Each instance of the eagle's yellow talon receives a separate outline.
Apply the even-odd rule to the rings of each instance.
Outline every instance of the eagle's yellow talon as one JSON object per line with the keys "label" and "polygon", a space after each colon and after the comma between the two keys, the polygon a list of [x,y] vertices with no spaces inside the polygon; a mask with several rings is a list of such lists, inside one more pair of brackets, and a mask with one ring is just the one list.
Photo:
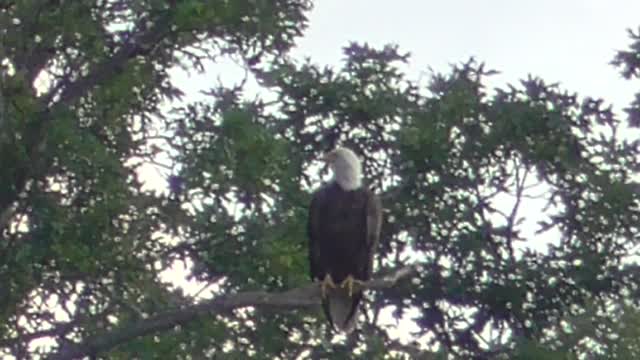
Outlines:
{"label": "eagle's yellow talon", "polygon": [[335,289],[337,287],[332,278],[330,274],[326,274],[324,279],[322,280],[320,284],[321,290],[321,294],[323,299],[327,297],[327,288],[331,288]]}
{"label": "eagle's yellow talon", "polygon": [[343,288],[347,285],[349,297],[353,297],[353,292],[354,284],[355,284],[362,287],[364,285],[364,281],[359,280],[355,279],[352,275],[348,275],[339,286]]}

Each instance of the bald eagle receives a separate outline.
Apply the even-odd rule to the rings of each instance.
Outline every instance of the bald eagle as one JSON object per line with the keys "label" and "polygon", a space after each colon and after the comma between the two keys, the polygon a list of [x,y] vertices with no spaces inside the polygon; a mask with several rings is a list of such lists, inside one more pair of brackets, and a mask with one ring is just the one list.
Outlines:
{"label": "bald eagle", "polygon": [[338,148],[324,156],[324,160],[333,172],[333,179],[315,192],[310,205],[308,227],[310,271],[312,280],[320,283],[322,295],[322,307],[329,322],[334,329],[350,332],[354,327],[358,312],[358,307],[363,295],[362,289],[354,289],[354,285],[369,280],[371,276],[374,255],[380,234],[381,218],[381,206],[379,198],[362,184],[362,174],[361,163],[355,153],[346,148]]}

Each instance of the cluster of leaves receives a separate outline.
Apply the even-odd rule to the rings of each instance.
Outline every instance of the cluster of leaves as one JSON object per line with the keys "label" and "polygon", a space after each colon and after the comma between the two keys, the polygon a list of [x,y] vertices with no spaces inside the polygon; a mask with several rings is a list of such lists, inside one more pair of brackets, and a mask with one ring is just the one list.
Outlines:
{"label": "cluster of leaves", "polygon": [[[307,1],[74,1],[27,1],[3,1],[0,5],[0,142],[0,258],[0,356],[12,355],[18,358],[39,358],[63,349],[59,345],[99,336],[116,326],[133,323],[162,309],[179,306],[184,299],[160,280],[160,272],[170,266],[165,259],[169,251],[161,235],[174,227],[188,227],[194,221],[174,218],[175,200],[166,194],[147,190],[140,179],[140,165],[155,161],[156,152],[151,140],[168,134],[157,130],[157,120],[164,116],[160,106],[181,97],[182,92],[172,81],[168,72],[177,66],[201,71],[203,64],[228,55],[256,63],[287,52],[306,25]],[[200,341],[190,341],[192,332],[221,333],[219,322],[214,321],[133,342],[112,356],[149,358],[157,354],[170,358],[214,350],[220,342],[209,336]],[[89,348],[85,353],[111,349],[110,338],[102,339],[103,349]]]}
{"label": "cluster of leaves", "polygon": [[[343,67],[335,69],[290,59],[286,54],[306,25],[307,1],[111,1],[81,2],[33,0],[0,4],[0,165],[0,353],[18,358],[83,355],[113,358],[395,358],[559,358],[589,356],[620,358],[637,354],[638,267],[634,259],[640,204],[637,180],[640,142],[622,136],[639,125],[638,100],[628,108],[625,122],[597,99],[579,98],[535,77],[515,86],[489,91],[483,86],[491,72],[473,60],[453,68],[449,74],[434,74],[426,89],[411,81],[402,70],[410,58],[391,45],[380,49],[354,43],[346,47]],[[316,159],[339,144],[351,147],[363,157],[368,182],[383,196],[385,220],[376,269],[383,271],[416,261],[422,268],[413,280],[368,296],[359,328],[348,338],[326,335],[327,326],[319,311],[272,311],[245,307],[186,322],[171,321],[203,299],[189,296],[161,277],[179,263],[188,265],[190,278],[213,286],[212,297],[250,290],[278,291],[306,284],[306,212],[311,190],[320,184],[323,171]],[[189,103],[167,73],[177,65],[195,72],[222,55],[240,59],[273,101],[247,100],[241,88],[213,88],[201,102]],[[640,34],[632,34],[632,46],[613,61],[629,79],[639,77]],[[391,335],[395,321],[413,326],[399,339]],[[166,192],[149,188],[159,172]],[[186,100],[167,113],[161,105],[173,100]],[[542,202],[543,212],[526,211]]]}

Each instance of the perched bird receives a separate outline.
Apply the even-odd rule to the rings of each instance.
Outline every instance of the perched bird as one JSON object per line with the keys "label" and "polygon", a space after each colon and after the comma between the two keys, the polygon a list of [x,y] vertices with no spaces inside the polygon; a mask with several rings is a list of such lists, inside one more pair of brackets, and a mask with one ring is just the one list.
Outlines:
{"label": "perched bird", "polygon": [[362,288],[354,288],[354,284],[360,284],[370,279],[372,270],[374,256],[380,233],[382,210],[379,198],[362,184],[362,165],[355,153],[346,148],[337,148],[322,159],[328,164],[333,173],[333,179],[314,193],[310,207],[308,225],[310,270],[312,280],[320,283],[322,295],[322,304],[325,315],[334,329],[348,332],[353,330],[358,314],[358,307],[363,295]]}

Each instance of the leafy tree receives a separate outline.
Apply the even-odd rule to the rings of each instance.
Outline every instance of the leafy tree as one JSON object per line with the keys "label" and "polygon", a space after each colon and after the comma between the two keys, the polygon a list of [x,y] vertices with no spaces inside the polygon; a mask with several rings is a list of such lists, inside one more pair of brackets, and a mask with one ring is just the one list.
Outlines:
{"label": "leafy tree", "polygon": [[[448,74],[434,74],[427,89],[420,87],[401,71],[410,58],[393,45],[378,49],[355,43],[346,47],[343,67],[329,68],[291,58],[287,53],[305,29],[309,1],[55,1],[33,0],[0,3],[0,165],[0,352],[18,358],[256,358],[406,359],[421,358],[623,358],[637,355],[638,268],[634,258],[639,212],[639,141],[624,136],[640,125],[640,94],[622,119],[599,99],[582,98],[533,77],[503,89],[488,90],[484,85],[491,72],[473,60],[455,67]],[[385,200],[385,221],[376,269],[381,273],[416,263],[418,270],[388,289],[370,290],[359,328],[348,337],[331,334],[317,306],[317,293],[308,292],[305,223],[310,190],[320,185],[319,155],[339,144],[352,146],[365,160],[367,178]],[[185,98],[168,73],[174,66],[197,72],[224,55],[239,59],[264,90],[265,98],[249,99],[243,87],[213,87],[199,102]],[[640,34],[632,34],[632,47],[617,54],[614,63],[628,79],[640,77]],[[191,296],[162,277],[177,264],[188,265],[189,277],[212,290]],[[396,320],[415,324],[402,340],[392,335]],[[162,189],[148,186],[161,175]]]}

